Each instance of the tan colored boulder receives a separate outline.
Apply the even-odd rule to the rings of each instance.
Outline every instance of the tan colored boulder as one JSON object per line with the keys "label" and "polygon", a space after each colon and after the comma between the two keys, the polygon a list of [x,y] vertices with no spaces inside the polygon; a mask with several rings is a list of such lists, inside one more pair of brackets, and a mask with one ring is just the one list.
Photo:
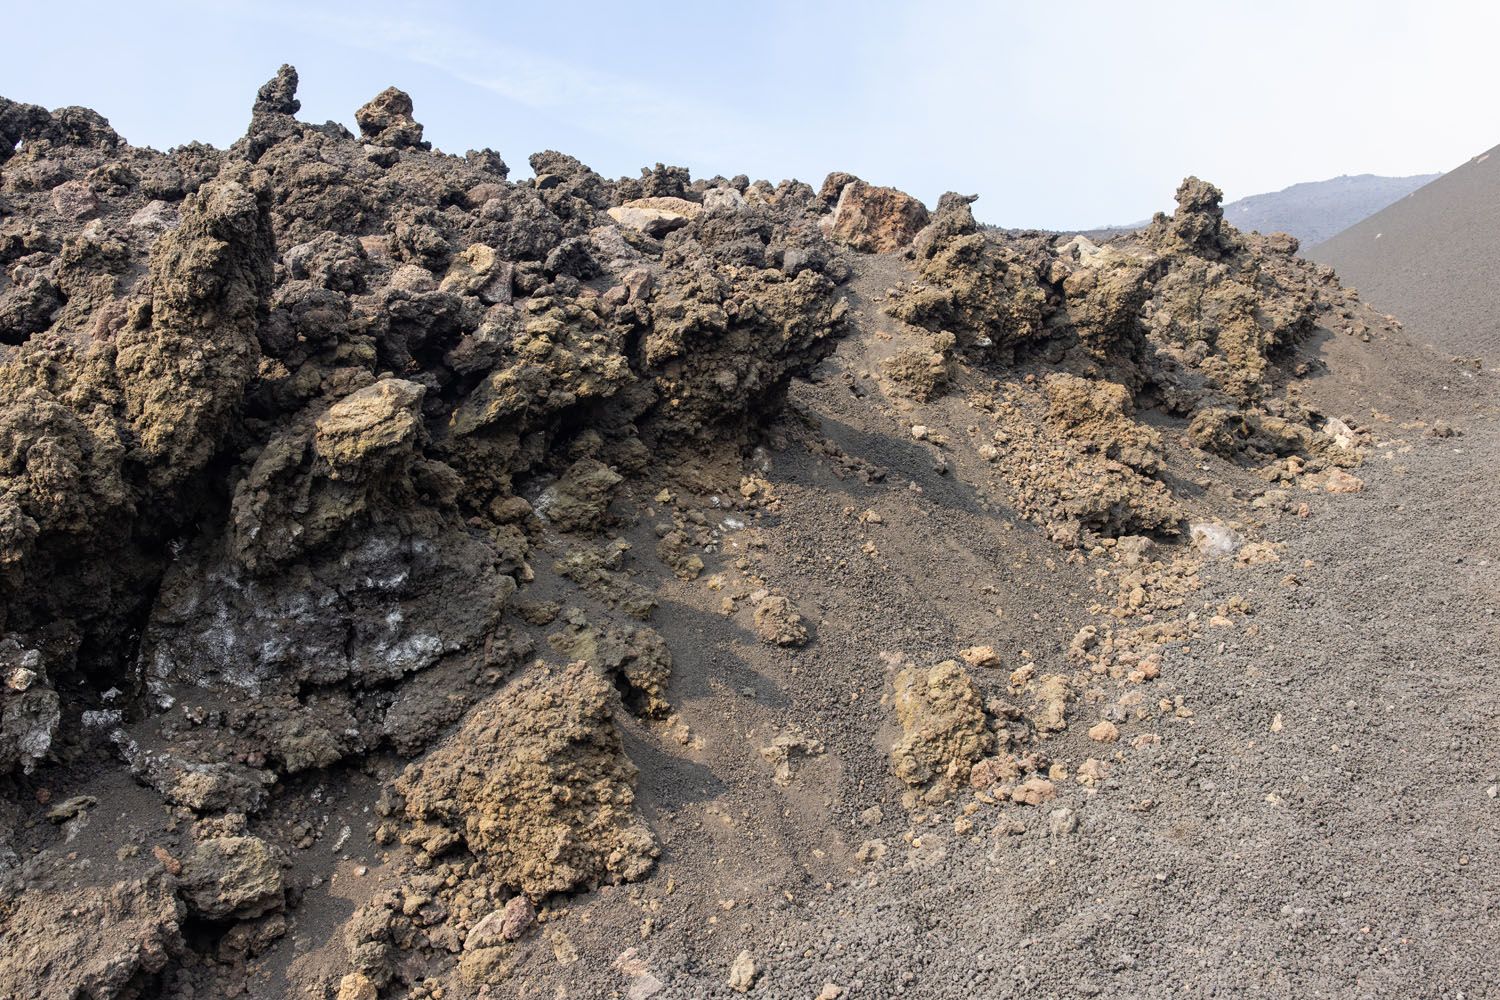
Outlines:
{"label": "tan colored boulder", "polygon": [[[651,869],[658,852],[655,838],[634,809],[636,769],[627,757],[614,719],[619,697],[608,677],[581,660],[562,668],[525,672],[471,711],[451,736],[396,780],[410,827],[400,836],[403,843],[434,856],[461,842],[489,875],[492,883],[535,898],[579,888],[639,880]],[[473,964],[504,955],[504,949],[479,946],[504,943],[505,915],[473,942]]]}
{"label": "tan colored boulder", "polygon": [[314,446],[318,456],[328,463],[331,478],[357,478],[372,466],[382,465],[382,457],[409,452],[417,437],[420,426],[420,406],[425,390],[423,386],[406,380],[387,378],[356,392],[336,404],[316,421]]}
{"label": "tan colored boulder", "polygon": [[1330,469],[1324,489],[1331,494],[1346,494],[1359,492],[1363,490],[1364,484],[1362,480],[1338,468]]}
{"label": "tan colored boulder", "polygon": [[789,599],[781,595],[769,595],[757,603],[754,614],[755,630],[761,641],[768,644],[785,647],[801,646],[807,641],[808,635],[805,621]]}
{"label": "tan colored boulder", "polygon": [[378,989],[370,979],[362,973],[355,972],[344,976],[340,983],[337,1000],[378,1000]]}
{"label": "tan colored boulder", "polygon": [[747,204],[743,195],[734,188],[721,186],[709,190],[704,193],[703,207],[706,212],[731,213],[743,210]]}
{"label": "tan colored boulder", "polygon": [[1011,793],[1011,800],[1017,804],[1037,806],[1053,799],[1056,795],[1056,786],[1049,780],[1034,776],[1023,783]]}
{"label": "tan colored boulder", "polygon": [[737,992],[746,993],[752,988],[756,980],[758,973],[756,965],[748,950],[742,950],[737,956],[731,966],[727,982],[728,986]]}
{"label": "tan colored boulder", "polygon": [[652,237],[659,238],[697,218],[703,211],[703,205],[680,198],[663,196],[636,199],[608,209],[608,215],[619,224],[642,232]]}
{"label": "tan colored boulder", "polygon": [[1088,737],[1097,742],[1116,742],[1119,738],[1119,730],[1115,724],[1107,720],[1102,720],[1087,730]]}
{"label": "tan colored boulder", "polygon": [[825,236],[862,252],[875,253],[891,252],[909,245],[920,230],[928,224],[929,216],[925,206],[912,196],[893,188],[872,186],[854,178],[843,184],[833,213],[821,221]]}
{"label": "tan colored boulder", "polygon": [[907,667],[895,677],[893,703],[904,735],[891,749],[892,770],[900,780],[912,787],[932,786],[937,795],[968,783],[971,767],[994,751],[994,740],[985,715],[981,693],[963,667],[955,660],[946,660],[929,669]]}

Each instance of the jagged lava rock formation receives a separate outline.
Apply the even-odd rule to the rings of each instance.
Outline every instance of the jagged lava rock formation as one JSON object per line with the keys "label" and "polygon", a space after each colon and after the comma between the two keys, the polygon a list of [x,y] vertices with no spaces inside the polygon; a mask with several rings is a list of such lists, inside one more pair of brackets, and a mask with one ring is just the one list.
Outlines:
{"label": "jagged lava rock formation", "polygon": [[[232,980],[294,925],[306,876],[283,856],[313,835],[279,811],[320,775],[372,775],[396,886],[362,902],[341,932],[348,960],[321,982],[340,997],[404,996],[435,975],[481,984],[508,972],[507,946],[548,898],[648,874],[657,838],[636,808],[619,720],[671,720],[671,649],[649,625],[657,599],[625,535],[662,484],[685,484],[742,513],[773,504],[754,464],[790,384],[864,329],[851,318],[845,285],[873,252],[908,270],[883,307],[916,340],[881,365],[893,394],[935,400],[968,371],[997,381],[983,408],[1000,426],[985,455],[1010,480],[1009,504],[1067,550],[1087,550],[1125,536],[1185,537],[1189,513],[1165,469],[1167,451],[1184,446],[1299,475],[1358,461],[1358,449],[1290,395],[1279,357],[1325,313],[1355,309],[1330,272],[1297,259],[1295,239],[1241,235],[1223,223],[1216,188],[1185,180],[1175,214],[1116,244],[980,231],[963,196],[947,195],[932,214],[910,195],[835,174],[823,185],[698,178],[666,165],[615,181],[556,151],[531,156],[534,178],[515,182],[495,151],[433,152],[406,94],[389,88],[355,114],[360,132],[297,121],[296,73],[287,66],[257,94],[247,135],[225,151],[194,144],[163,153],[129,146],[94,112],[0,102],[0,762],[16,790],[47,769],[117,761],[172,819],[173,843],[79,875],[69,905],[126,932],[47,943],[62,853],[27,848],[14,808],[0,811],[0,841],[18,848],[0,918],[2,992],[15,997],[179,995]],[[1042,765],[1004,749],[1066,725],[1068,685],[1047,676],[1015,682],[1034,709],[985,700],[954,661],[900,675],[894,774],[925,796],[1002,785]],[[695,581],[718,549],[720,529],[671,507],[672,486],[655,501],[664,576]],[[791,650],[818,640],[789,595],[761,592],[752,623],[766,644]],[[1147,408],[1185,424],[1184,444],[1140,418]],[[1000,385],[1021,362],[1048,364],[1048,377]],[[1040,777],[986,800],[1049,796]]]}

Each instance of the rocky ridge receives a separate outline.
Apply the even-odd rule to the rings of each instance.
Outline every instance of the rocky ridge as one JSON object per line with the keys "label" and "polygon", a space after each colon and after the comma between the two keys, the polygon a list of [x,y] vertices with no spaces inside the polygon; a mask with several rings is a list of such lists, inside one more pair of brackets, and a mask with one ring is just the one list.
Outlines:
{"label": "rocky ridge", "polygon": [[[724,555],[749,521],[778,510],[761,461],[770,428],[785,434],[787,386],[869,329],[850,314],[850,281],[874,252],[904,274],[884,292],[880,379],[893,400],[961,400],[998,500],[1046,534],[1061,559],[1099,559],[1097,623],[1077,633],[1064,665],[1006,664],[1000,685],[973,680],[1000,662],[976,647],[933,665],[893,659],[891,773],[911,809],[964,797],[975,809],[1041,805],[1070,774],[1046,754],[1045,738],[1066,729],[1092,676],[1121,686],[1087,735],[1112,745],[1124,721],[1189,710],[1145,697],[1170,637],[1197,628],[1180,612],[1205,550],[1233,534],[1200,514],[1173,464],[1184,453],[1227,457],[1267,482],[1341,485],[1368,442],[1363,430],[1300,403],[1290,349],[1319,324],[1360,314],[1377,337],[1383,326],[1285,236],[1242,235],[1223,222],[1218,189],[1189,177],[1173,214],[1116,243],[981,231],[964,196],[947,194],[933,212],[903,193],[837,174],[822,185],[710,178],[662,165],[613,181],[560,152],[536,153],[522,182],[491,149],[454,157],[430,149],[408,96],[392,87],[355,113],[360,132],[296,120],[296,72],[287,66],[257,94],[247,135],[227,151],[192,145],[165,153],[129,146],[96,113],[0,102],[0,695],[0,762],[17,800],[51,769],[117,761],[167,811],[172,842],[86,873],[72,906],[134,929],[84,945],[89,960],[66,970],[36,941],[59,917],[45,887],[71,862],[0,811],[0,843],[15,843],[0,936],[22,961],[0,964],[7,995],[183,995],[242,977],[296,922],[303,877],[286,857],[315,831],[280,817],[308,781],[362,772],[382,785],[376,842],[391,849],[397,887],[364,901],[341,927],[348,964],[312,987],[340,997],[423,996],[446,977],[483,985],[513,974],[511,943],[567,894],[647,876],[660,846],[637,808],[622,722],[692,744],[672,705],[672,648],[652,627],[656,573],[711,590],[768,646],[795,651],[818,633],[772,576]],[[814,741],[788,738],[766,755],[787,785]],[[912,425],[909,434],[943,461],[951,429]],[[1275,550],[1235,536],[1228,550],[1246,561],[1274,561]],[[641,526],[656,538],[655,559],[626,538]],[[1110,765],[1092,758],[1077,774],[1097,784]],[[739,962],[733,989],[749,990],[757,975]],[[85,805],[56,822],[81,830]]]}

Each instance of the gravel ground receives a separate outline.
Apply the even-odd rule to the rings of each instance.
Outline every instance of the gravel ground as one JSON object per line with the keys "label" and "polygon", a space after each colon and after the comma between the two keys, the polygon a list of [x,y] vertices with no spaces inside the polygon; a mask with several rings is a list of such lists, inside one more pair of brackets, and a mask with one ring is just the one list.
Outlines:
{"label": "gravel ground", "polygon": [[[1150,697],[1182,697],[1191,715],[1126,726],[1116,754],[1086,740],[1087,714],[1049,744],[1057,761],[1104,755],[1113,769],[1097,788],[1066,782],[1051,804],[983,809],[960,836],[958,804],[906,811],[897,803],[885,753],[895,733],[882,695],[895,657],[928,662],[978,640],[1055,658],[1086,617],[1092,566],[1071,563],[1035,529],[994,508],[964,463],[940,475],[929,451],[901,431],[917,417],[939,429],[965,417],[954,399],[895,415],[888,400],[866,399],[857,376],[881,346],[877,335],[853,340],[794,398],[814,432],[837,443],[836,458],[793,439],[769,456],[783,511],[766,529],[755,564],[813,620],[817,641],[802,651],[771,651],[710,610],[701,587],[682,586],[664,606],[659,628],[677,651],[673,698],[704,748],[676,753],[643,732],[629,746],[643,768],[641,799],[665,841],[661,868],[643,885],[582,896],[518,957],[517,996],[736,997],[729,971],[743,951],[755,969],[747,995],[780,998],[1116,997],[1477,998],[1500,994],[1500,912],[1492,888],[1500,882],[1500,758],[1492,679],[1500,663],[1500,516],[1494,504],[1500,433],[1494,376],[1463,371],[1408,344],[1323,335],[1306,348],[1330,367],[1306,392],[1328,412],[1369,415],[1381,443],[1359,471],[1365,490],[1345,497],[1307,492],[1308,516],[1267,515],[1256,536],[1284,545],[1279,563],[1248,567],[1222,560],[1203,569],[1202,612],[1238,595],[1253,611],[1206,641],[1174,645]],[[754,749],[779,731],[813,733],[827,750],[800,763],[790,787],[776,787]],[[1248,476],[1227,465],[1212,472],[1223,495],[1245,493]],[[858,284],[853,304],[873,316],[868,299],[888,276],[873,273]],[[1436,439],[1406,420],[1448,420],[1461,436]],[[871,864],[856,858],[863,841],[880,840],[888,853]],[[851,514],[870,507],[884,515],[880,530],[863,528]],[[1157,747],[1126,747],[1140,731],[1162,736]],[[877,542],[879,558],[860,558],[864,538]]]}
{"label": "gravel ground", "polygon": [[[1025,815],[1026,833],[972,846],[936,822],[922,847],[821,904],[807,922],[815,934],[767,956],[767,996],[813,997],[825,980],[850,988],[849,996],[1143,997],[1194,996],[1474,998],[1500,994],[1493,953],[1500,940],[1500,911],[1492,890],[1500,881],[1500,761],[1493,688],[1500,638],[1500,517],[1489,503],[1500,456],[1500,425],[1491,418],[1451,441],[1427,441],[1370,472],[1364,492],[1325,507],[1282,535],[1289,548],[1281,566],[1211,572],[1205,601],[1241,593],[1252,600],[1259,633],[1172,656],[1169,670],[1178,690],[1188,692],[1196,715],[1169,730],[1158,750],[1130,757],[1097,794],[1068,796],[1079,829],[1057,837],[1044,815]],[[1300,587],[1279,585],[1288,565],[1299,565]]]}

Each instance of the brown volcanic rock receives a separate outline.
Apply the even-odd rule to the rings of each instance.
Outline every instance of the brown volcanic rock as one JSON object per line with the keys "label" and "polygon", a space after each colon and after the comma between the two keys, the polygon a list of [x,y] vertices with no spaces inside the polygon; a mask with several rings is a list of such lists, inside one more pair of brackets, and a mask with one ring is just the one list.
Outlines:
{"label": "brown volcanic rock", "polygon": [[475,709],[453,737],[396,781],[410,827],[401,834],[402,841],[435,856],[460,845],[474,855],[499,885],[539,898],[550,893],[640,878],[651,868],[658,851],[654,838],[633,810],[635,769],[626,759],[610,712],[618,697],[601,673],[580,661],[560,670],[528,674],[513,682]]}
{"label": "brown volcanic rock", "polygon": [[314,452],[329,466],[331,479],[366,476],[389,462],[392,455],[410,455],[421,431],[420,406],[425,390],[420,384],[397,379],[385,379],[344,398],[316,420],[313,441]]}
{"label": "brown volcanic rock", "polygon": [[922,288],[902,290],[887,303],[886,311],[906,322],[937,332],[952,333],[962,348],[1008,348],[1041,332],[1046,295],[1038,273],[1038,262],[1028,252],[997,241],[979,229],[966,198],[945,196],[932,222],[915,246],[918,273],[925,282]]}
{"label": "brown volcanic rock", "polygon": [[859,178],[852,174],[840,171],[836,171],[827,175],[818,192],[818,197],[830,208],[836,205],[845,187]]}
{"label": "brown volcanic rock", "polygon": [[[394,87],[389,87],[355,112],[356,121],[365,140],[376,145],[404,148],[429,149],[431,144],[422,141],[423,127],[413,119],[413,102],[408,94]],[[284,97],[280,103],[282,107],[288,106],[288,102]],[[291,82],[295,89],[295,74]]]}
{"label": "brown volcanic rock", "polygon": [[[42,626],[76,631],[72,643],[43,645],[47,673],[70,669],[81,649],[110,659],[118,630],[132,628],[151,583],[167,562],[166,539],[203,500],[203,469],[230,433],[259,360],[257,333],[271,285],[274,248],[266,179],[235,169],[185,199],[180,226],[156,239],[144,231],[126,237],[69,236],[54,267],[61,285],[77,293],[46,330],[29,337],[0,368],[0,482],[0,587],[6,595],[5,625],[24,630]],[[150,253],[150,263],[133,282],[125,260]]]}
{"label": "brown volcanic rock", "polygon": [[[611,239],[612,183],[562,153],[532,157],[544,184],[510,184],[497,157],[423,154],[407,95],[388,89],[358,114],[368,144],[294,120],[296,72],[286,66],[257,94],[250,134],[227,154],[186,146],[170,155],[123,147],[101,119],[4,104],[5,134],[23,148],[2,166],[10,209],[0,239],[3,260],[27,260],[3,294],[0,315],[13,318],[0,375],[0,582],[6,587],[5,622],[22,650],[40,651],[36,682],[15,700],[37,706],[8,759],[31,764],[44,749],[54,682],[87,654],[103,678],[124,634],[141,634],[157,664],[152,683],[165,703],[174,684],[256,683],[261,701],[281,705],[243,730],[268,740],[277,767],[324,765],[378,737],[382,725],[352,725],[348,706],[307,713],[297,682],[404,676],[477,648],[524,568],[529,543],[522,527],[492,521],[520,480],[585,467],[558,451],[591,422],[603,429],[605,451],[640,464],[645,435],[661,453],[699,437],[742,434],[751,413],[775,406],[792,373],[819,361],[842,329],[835,257],[791,202],[706,217],[697,201],[667,199],[689,222],[670,247]],[[99,227],[58,209],[50,190],[91,169],[112,169],[121,161],[115,186],[93,183]],[[164,196],[181,203],[177,226],[117,226]],[[601,297],[576,280],[604,265],[629,301]],[[152,765],[153,782],[174,790],[202,759]],[[651,189],[698,196],[665,167]],[[44,645],[29,634],[47,622],[72,638]],[[197,787],[185,798],[207,804],[225,797]],[[257,644],[223,643],[226,635],[261,637]],[[394,159],[367,146],[406,150]]]}
{"label": "brown volcanic rock", "polygon": [[1159,215],[1140,235],[1143,246],[1161,257],[1155,267],[1163,268],[1146,308],[1148,331],[1180,360],[1198,371],[1208,387],[1244,405],[1264,394],[1271,352],[1288,346],[1310,333],[1320,312],[1345,308],[1345,294],[1314,266],[1296,257],[1297,241],[1283,235],[1241,234],[1223,223],[1219,189],[1190,176],[1178,189],[1178,208],[1172,216]]}
{"label": "brown volcanic rock", "polygon": [[824,185],[824,197],[837,188],[838,196],[831,215],[821,222],[828,237],[862,252],[884,253],[906,247],[929,220],[927,211],[920,201],[894,188],[871,186],[856,178],[835,180],[840,175],[831,175]]}
{"label": "brown volcanic rock", "polygon": [[[973,220],[967,196],[947,195],[913,247],[921,282],[897,287],[884,306],[889,315],[942,336],[954,336],[958,352],[972,359],[1060,362],[1064,370],[1045,377],[1047,415],[1040,421],[1031,415],[1035,403],[1022,385],[1005,387],[999,443],[988,448],[1015,488],[1014,502],[1027,516],[1044,523],[1057,541],[1081,537],[1079,529],[1110,534],[1178,530],[1183,513],[1161,475],[1163,468],[1161,441],[1132,415],[1136,394],[1148,389],[1168,411],[1189,417],[1189,440],[1206,450],[1258,460],[1295,453],[1334,463],[1359,460],[1351,452],[1331,450],[1317,416],[1293,400],[1274,400],[1275,357],[1312,331],[1321,315],[1351,312],[1353,303],[1325,272],[1297,258],[1293,239],[1240,234],[1223,222],[1218,188],[1191,177],[1180,186],[1177,212],[1157,219],[1139,234],[1101,246],[1081,237],[1063,239],[982,231]],[[1284,443],[1266,449],[1253,444],[1265,431]],[[884,363],[889,371],[898,359],[918,356],[910,349]]]}
{"label": "brown volcanic rock", "polygon": [[16,1000],[52,1000],[59,997],[122,998],[142,995],[183,948],[180,926],[186,914],[173,878],[161,871],[102,883],[88,862],[68,861],[45,853],[18,870],[0,875],[0,995]]}
{"label": "brown volcanic rock", "polygon": [[278,71],[277,75],[259,88],[252,110],[256,114],[274,113],[288,115],[294,115],[301,107],[301,103],[295,96],[299,81],[298,74],[294,67],[284,64]]}
{"label": "brown volcanic rock", "polygon": [[898,673],[894,680],[893,704],[904,735],[890,750],[893,774],[905,783],[940,796],[967,784],[971,767],[990,754],[995,745],[979,691],[970,676],[956,660],[946,660],[929,669],[909,667]]}
{"label": "brown volcanic rock", "polygon": [[283,906],[285,890],[279,860],[272,848],[261,839],[250,836],[226,836],[200,841],[182,864],[182,894],[190,912],[209,920],[256,917]]}
{"label": "brown volcanic rock", "polygon": [[1160,434],[1131,418],[1133,403],[1125,386],[1105,381],[1086,379],[1064,373],[1054,373],[1044,381],[1049,406],[1048,418],[1061,432],[1088,448],[1147,474],[1160,471],[1162,446]]}
{"label": "brown volcanic rock", "polygon": [[1194,176],[1189,176],[1182,181],[1174,195],[1178,208],[1171,217],[1157,221],[1158,243],[1165,243],[1169,239],[1176,240],[1185,248],[1213,254],[1225,248],[1222,241],[1223,229],[1222,191],[1217,187]]}

